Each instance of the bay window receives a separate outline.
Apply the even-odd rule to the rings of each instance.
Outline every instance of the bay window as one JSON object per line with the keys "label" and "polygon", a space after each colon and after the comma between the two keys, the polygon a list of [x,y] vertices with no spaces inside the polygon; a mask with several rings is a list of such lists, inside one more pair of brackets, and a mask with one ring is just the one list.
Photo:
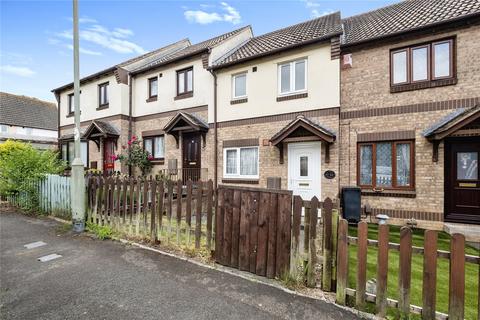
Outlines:
{"label": "bay window", "polygon": [[413,189],[414,185],[414,141],[394,141],[392,142],[371,142],[358,144],[358,165],[357,182],[359,186],[377,189]]}
{"label": "bay window", "polygon": [[145,137],[143,138],[144,150],[148,152],[149,154],[153,156],[154,160],[157,160],[164,159],[164,136],[162,135],[163,136]]}
{"label": "bay window", "polygon": [[307,85],[307,60],[303,59],[282,64],[278,66],[279,95],[291,94],[306,91]]}
{"label": "bay window", "polygon": [[259,152],[258,147],[241,147],[237,148],[224,148],[224,177],[229,178],[252,178],[257,179],[259,175]]}

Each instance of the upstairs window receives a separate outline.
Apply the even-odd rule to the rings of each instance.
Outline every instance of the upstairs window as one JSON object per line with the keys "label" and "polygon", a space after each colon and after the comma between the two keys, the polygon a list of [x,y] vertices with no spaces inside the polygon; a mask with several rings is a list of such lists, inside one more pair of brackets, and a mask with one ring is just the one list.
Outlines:
{"label": "upstairs window", "polygon": [[190,67],[185,69],[177,71],[177,95],[182,95],[186,94],[193,93],[193,67]]}
{"label": "upstairs window", "polygon": [[108,88],[109,82],[101,84],[98,87],[99,105],[99,107],[104,107],[108,106],[109,102]]}
{"label": "upstairs window", "polygon": [[145,137],[143,138],[144,148],[144,150],[148,152],[149,154],[153,156],[154,160],[157,160],[164,159],[164,136],[162,135],[163,136]]}
{"label": "upstairs window", "polygon": [[158,92],[158,77],[155,77],[148,79],[148,98],[157,98]]}
{"label": "upstairs window", "polygon": [[240,73],[242,74],[233,75],[232,78],[232,85],[233,93],[232,91],[233,99],[237,99],[244,98],[247,96],[246,87],[246,82],[247,74],[245,73]]}
{"label": "upstairs window", "polygon": [[298,93],[306,90],[307,80],[306,75],[307,77],[307,60],[303,59],[282,64],[278,65],[278,71],[279,91],[280,95]]}
{"label": "upstairs window", "polygon": [[73,114],[74,112],[74,94],[72,93],[68,95],[68,112],[69,114]]}
{"label": "upstairs window", "polygon": [[358,143],[358,179],[357,184],[362,187],[381,189],[413,189],[414,185],[414,158],[413,141],[394,141],[390,142],[382,142]]}
{"label": "upstairs window", "polygon": [[426,82],[454,77],[453,67],[454,63],[453,58],[454,39],[448,39],[394,50],[391,51],[390,65],[391,67],[391,85],[393,86]]}

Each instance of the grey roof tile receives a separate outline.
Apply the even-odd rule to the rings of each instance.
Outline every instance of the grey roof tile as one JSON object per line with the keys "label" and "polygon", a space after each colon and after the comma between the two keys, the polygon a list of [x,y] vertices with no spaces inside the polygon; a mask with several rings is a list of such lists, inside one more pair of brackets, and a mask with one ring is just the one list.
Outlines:
{"label": "grey roof tile", "polygon": [[342,45],[350,45],[359,43],[400,33],[411,31],[446,22],[471,16],[480,14],[480,0],[406,0],[395,4],[354,16],[343,19],[344,34],[342,40]]}
{"label": "grey roof tile", "polygon": [[256,37],[252,38],[229,55],[218,61],[214,64],[214,68],[221,67],[262,56],[283,50],[326,39],[342,33],[341,25],[340,12],[331,14],[327,15],[278,30]]}
{"label": "grey roof tile", "polygon": [[56,105],[53,103],[40,100],[35,98],[19,95],[9,94],[11,93],[0,92],[0,123],[3,124],[52,130],[58,130],[58,125],[57,121],[58,117]]}

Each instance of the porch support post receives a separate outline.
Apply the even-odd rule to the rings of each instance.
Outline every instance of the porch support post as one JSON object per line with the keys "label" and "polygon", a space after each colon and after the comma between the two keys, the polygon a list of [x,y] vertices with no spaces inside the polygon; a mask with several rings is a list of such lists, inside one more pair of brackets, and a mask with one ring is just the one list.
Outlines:
{"label": "porch support post", "polygon": [[330,143],[326,142],[325,145],[325,163],[330,163]]}
{"label": "porch support post", "polygon": [[284,164],[284,143],[281,143],[277,145],[277,146],[279,150],[280,155],[279,160],[279,164]]}
{"label": "porch support post", "polygon": [[438,140],[434,140],[433,143],[433,147],[432,162],[438,162],[438,153],[440,141]]}

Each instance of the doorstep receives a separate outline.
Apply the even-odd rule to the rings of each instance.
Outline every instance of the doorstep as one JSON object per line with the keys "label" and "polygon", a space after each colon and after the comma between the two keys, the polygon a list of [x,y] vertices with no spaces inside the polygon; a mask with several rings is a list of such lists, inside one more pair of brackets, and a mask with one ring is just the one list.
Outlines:
{"label": "doorstep", "polygon": [[467,242],[480,242],[480,225],[463,224],[459,223],[449,223],[445,222],[444,225],[443,230],[448,233],[450,234],[459,233],[464,235]]}

